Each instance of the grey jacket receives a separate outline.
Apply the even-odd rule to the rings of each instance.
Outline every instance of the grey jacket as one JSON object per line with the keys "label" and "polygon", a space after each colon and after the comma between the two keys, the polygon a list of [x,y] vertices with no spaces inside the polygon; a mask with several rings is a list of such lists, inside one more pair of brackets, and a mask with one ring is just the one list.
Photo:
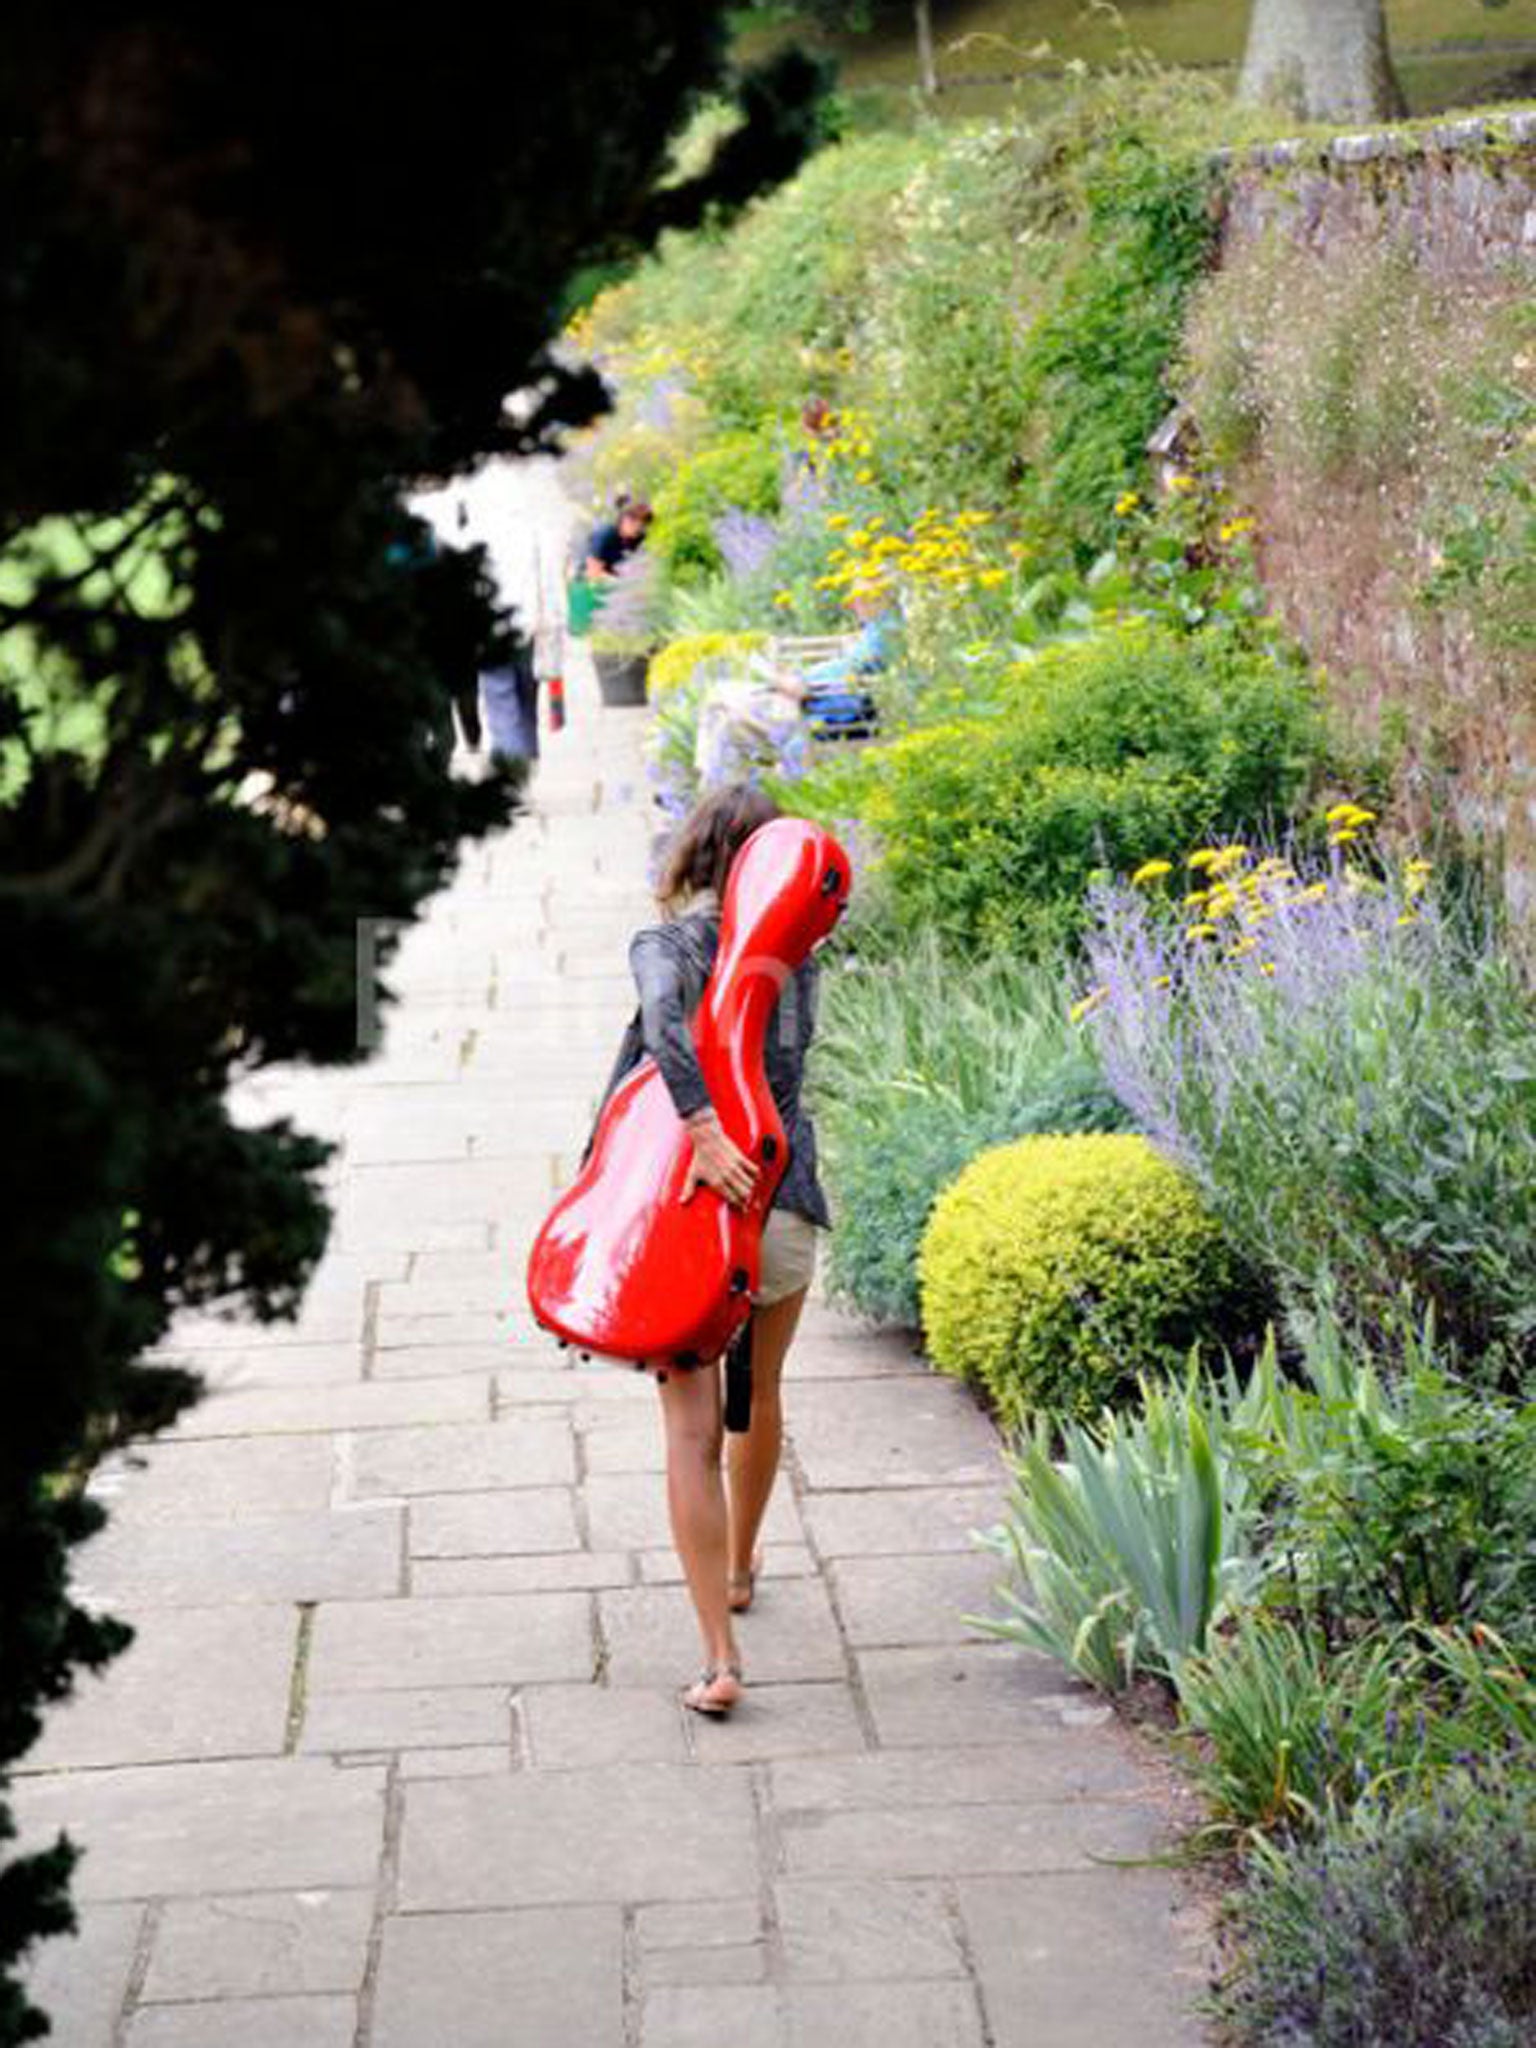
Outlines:
{"label": "grey jacket", "polygon": [[[641,929],[631,943],[629,960],[641,1002],[627,1030],[605,1092],[603,1102],[646,1053],[654,1059],[681,1118],[708,1106],[710,1099],[689,1027],[711,971],[719,941],[718,913],[696,909],[671,922]],[[802,1101],[805,1056],[815,1028],[818,969],[807,960],[786,983],[769,1024],[764,1053],[765,1074],[788,1139],[789,1160],[773,1204],[827,1228],[831,1218],[817,1171],[816,1137],[812,1120]]]}

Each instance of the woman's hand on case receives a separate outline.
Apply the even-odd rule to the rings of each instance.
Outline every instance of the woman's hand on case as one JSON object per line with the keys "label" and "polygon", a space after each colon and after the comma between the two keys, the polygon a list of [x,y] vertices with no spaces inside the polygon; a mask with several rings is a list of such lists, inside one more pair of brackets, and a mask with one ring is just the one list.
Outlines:
{"label": "woman's hand on case", "polygon": [[705,1109],[688,1118],[685,1124],[693,1149],[681,1196],[687,1202],[700,1184],[710,1187],[736,1206],[746,1206],[755,1188],[759,1170],[755,1162],[729,1138],[712,1109]]}

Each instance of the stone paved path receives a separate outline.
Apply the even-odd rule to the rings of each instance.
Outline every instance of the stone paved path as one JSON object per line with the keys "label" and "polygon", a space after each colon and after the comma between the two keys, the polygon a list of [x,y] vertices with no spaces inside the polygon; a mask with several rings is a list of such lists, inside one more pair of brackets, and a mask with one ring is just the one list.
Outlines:
{"label": "stone paved path", "polygon": [[[1098,1709],[1050,1664],[974,1639],[959,1616],[987,1604],[994,1565],[967,1542],[1001,1502],[999,1447],[966,1395],[926,1372],[904,1342],[813,1307],[791,1363],[789,1470],[768,1522],[767,1584],[743,1631],[752,1693],[729,1724],[700,1724],[675,1703],[698,1654],[665,1525],[655,1393],[638,1375],[570,1362],[532,1328],[521,1295],[522,1253],[577,1143],[629,1004],[622,941],[642,915],[649,818],[637,759],[642,713],[601,713],[579,673],[571,729],[549,744],[530,815],[467,861],[405,947],[394,977],[404,996],[379,1059],[352,1074],[271,1074],[241,1099],[250,1117],[286,1111],[340,1139],[335,1240],[296,1326],[182,1325],[173,1348],[205,1369],[216,1391],[170,1436],[98,1476],[113,1521],[78,1562],[84,1592],[137,1624],[134,1649],[52,1720],[18,1787],[29,1836],[66,1826],[84,1846],[81,1936],[46,1948],[35,1978],[64,2048],[891,2048],[1170,2048],[1199,2038],[1179,2012],[1197,1968],[1165,1875],[1106,1864],[1150,1849],[1157,1825],[1144,1782]],[[536,474],[515,486],[550,531],[563,517]]]}

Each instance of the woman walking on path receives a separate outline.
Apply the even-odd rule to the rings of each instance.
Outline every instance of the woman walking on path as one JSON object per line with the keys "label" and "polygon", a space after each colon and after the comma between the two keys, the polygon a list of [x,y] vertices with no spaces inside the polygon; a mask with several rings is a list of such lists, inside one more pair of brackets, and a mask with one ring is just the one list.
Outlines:
{"label": "woman walking on path", "polygon": [[[696,1712],[722,1716],[739,1702],[744,1685],[732,1618],[752,1605],[758,1568],[757,1539],[777,1475],[782,1442],[781,1373],[814,1272],[818,1231],[831,1221],[817,1174],[814,1128],[802,1102],[804,1062],[815,1024],[817,969],[809,960],[786,980],[769,1027],[764,1056],[766,1078],[786,1133],[789,1159],[764,1228],[751,1329],[751,1411],[748,1431],[732,1435],[722,1476],[723,1399],[720,1360],[659,1376],[666,1440],[668,1501],[672,1532],[704,1640],[705,1670],[682,1698]],[[717,791],[699,804],[676,832],[657,891],[664,921],[637,932],[628,954],[641,1001],[609,1083],[607,1095],[646,1053],[654,1059],[693,1145],[684,1201],[702,1184],[739,1206],[752,1195],[759,1168],[725,1133],[710,1099],[689,1028],[716,956],[723,893],[735,857],[753,832],[780,812],[761,792],[739,786]]]}

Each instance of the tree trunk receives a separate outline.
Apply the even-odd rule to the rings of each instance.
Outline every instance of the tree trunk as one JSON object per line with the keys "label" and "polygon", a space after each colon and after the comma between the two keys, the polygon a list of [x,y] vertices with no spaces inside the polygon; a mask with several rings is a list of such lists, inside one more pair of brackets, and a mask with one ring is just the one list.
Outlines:
{"label": "tree trunk", "polygon": [[1406,112],[1406,102],[1391,62],[1382,0],[1254,0],[1238,96],[1245,101],[1278,105],[1305,119],[1354,121],[1398,117]]}
{"label": "tree trunk", "polygon": [[939,86],[934,53],[931,0],[915,0],[915,15],[920,88],[925,96],[931,97],[937,94]]}

